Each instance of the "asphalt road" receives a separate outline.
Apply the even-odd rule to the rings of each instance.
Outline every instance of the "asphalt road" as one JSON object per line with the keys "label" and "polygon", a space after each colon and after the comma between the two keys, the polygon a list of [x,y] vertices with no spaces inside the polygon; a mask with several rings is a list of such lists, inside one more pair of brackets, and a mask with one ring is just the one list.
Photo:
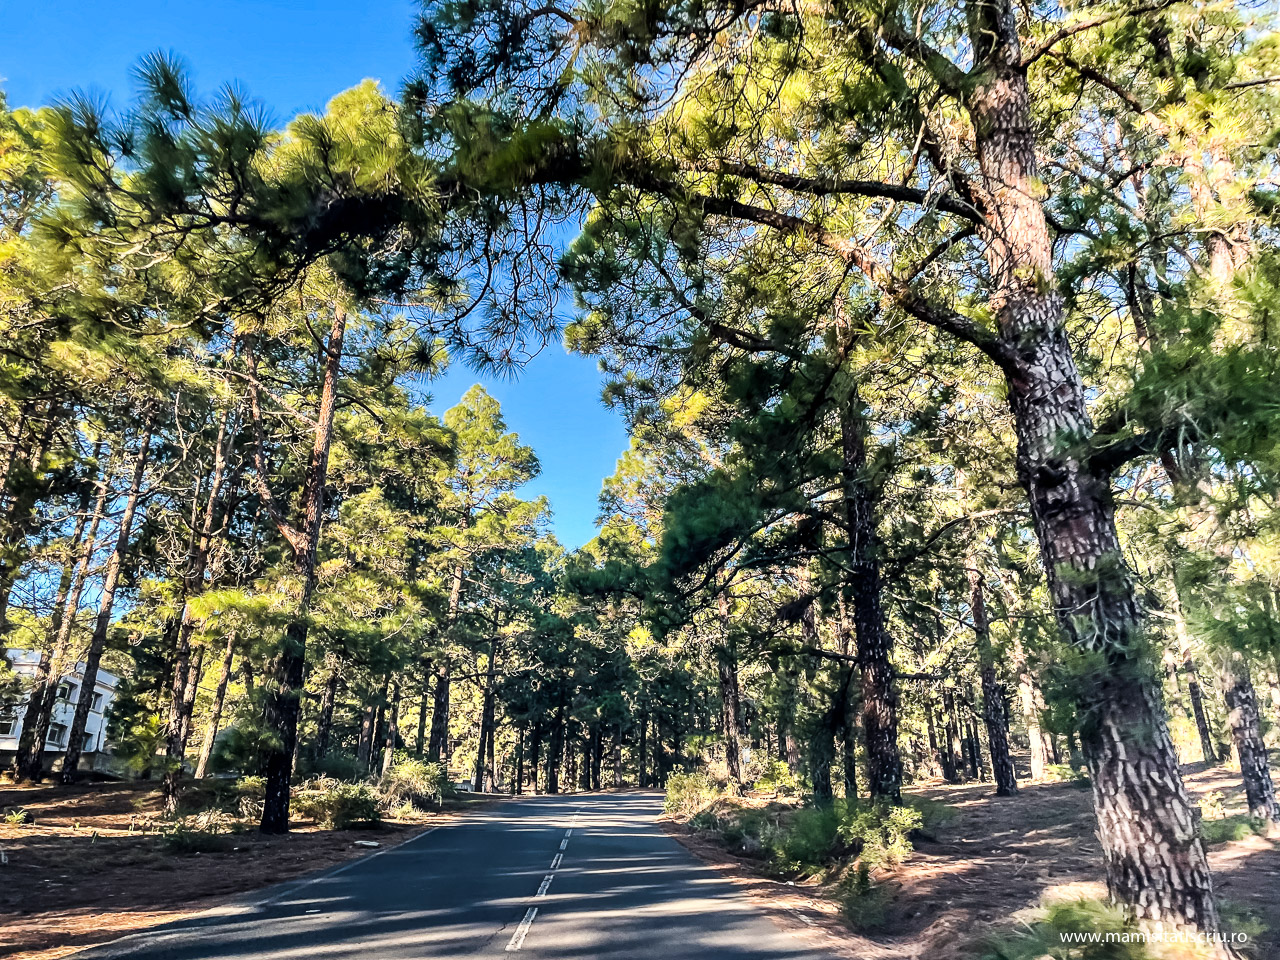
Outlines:
{"label": "asphalt road", "polygon": [[514,960],[813,960],[826,956],[769,920],[732,882],[698,860],[655,825],[662,803],[660,795],[636,793],[535,798],[500,802],[435,829],[404,844],[347,864],[312,880],[292,883],[259,902],[75,955],[80,958],[127,957],[138,960],[424,960],[428,958],[502,958]]}

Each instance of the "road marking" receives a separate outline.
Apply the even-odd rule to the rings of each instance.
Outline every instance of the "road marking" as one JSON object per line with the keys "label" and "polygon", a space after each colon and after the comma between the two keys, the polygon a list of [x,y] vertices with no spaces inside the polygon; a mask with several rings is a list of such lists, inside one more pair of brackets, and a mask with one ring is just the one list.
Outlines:
{"label": "road marking", "polygon": [[554,874],[547,874],[544,878],[535,896],[537,898],[545,896],[551,883],[554,878]]}
{"label": "road marking", "polygon": [[553,871],[559,868],[562,858],[562,854],[558,853],[555,857],[551,864],[550,869]]}
{"label": "road marking", "polygon": [[567,847],[568,839],[566,838],[561,841],[559,849],[563,852]]}
{"label": "road marking", "polygon": [[570,837],[571,836],[573,831],[572,826],[571,828],[567,829],[565,834],[566,838]]}
{"label": "road marking", "polygon": [[524,917],[505,949],[509,952],[517,951],[521,948],[533,921],[537,913],[537,907],[530,907]]}

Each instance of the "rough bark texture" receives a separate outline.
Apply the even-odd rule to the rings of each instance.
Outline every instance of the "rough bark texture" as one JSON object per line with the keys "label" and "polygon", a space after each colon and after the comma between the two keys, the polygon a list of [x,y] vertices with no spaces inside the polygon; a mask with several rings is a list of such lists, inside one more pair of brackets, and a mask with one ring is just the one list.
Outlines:
{"label": "rough bark texture", "polygon": [[338,690],[341,682],[341,672],[338,665],[334,664],[330,669],[321,700],[317,729],[317,734],[314,755],[317,760],[324,758],[328,753],[332,734],[332,723]]}
{"label": "rough bark texture", "polygon": [[1109,477],[1080,453],[1092,433],[1084,387],[1064,328],[1063,305],[1053,274],[1052,245],[1042,204],[1029,92],[1013,5],[1007,0],[977,0],[966,7],[976,66],[964,101],[973,123],[986,214],[982,231],[991,278],[991,308],[996,319],[1017,442],[1017,470],[1029,500],[1057,621],[1066,639],[1092,654],[1096,667],[1079,685],[1083,751],[1090,772],[1110,895],[1140,920],[1216,934],[1220,925],[1209,870],[1141,638],[1141,617],[1117,536]]}
{"label": "rough bark texture", "polygon": [[[428,759],[435,762],[449,763],[449,730],[451,667],[447,644],[454,631],[459,613],[464,575],[463,567],[459,563],[453,571],[448,606],[446,629],[446,649],[441,652],[436,664],[436,680],[434,690],[433,710],[428,751]],[[465,515],[462,524],[464,530],[468,525]]]}
{"label": "rough bark texture", "polygon": [[486,760],[488,747],[493,733],[495,713],[497,663],[499,640],[495,637],[491,644],[486,676],[486,683],[483,694],[479,740],[473,776],[473,788],[478,792],[485,792],[486,776]]}
{"label": "rough bark texture", "polygon": [[1253,685],[1248,665],[1239,653],[1232,652],[1223,658],[1222,683],[1233,740],[1240,765],[1250,816],[1270,823],[1273,829],[1280,825],[1280,807],[1277,803],[1275,789],[1268,764],[1267,748],[1262,736],[1256,692]]}
{"label": "rough bark texture", "polygon": [[398,678],[393,684],[391,690],[391,698],[387,715],[387,726],[383,748],[383,752],[380,772],[385,775],[394,762],[394,755],[399,736],[399,722],[401,698],[401,686]]}
{"label": "rough bark texture", "polygon": [[725,746],[726,761],[730,777],[735,784],[741,787],[743,780],[740,739],[741,709],[736,666],[729,651],[722,651],[718,659],[717,668],[721,700],[720,726]]}
{"label": "rough bark texture", "polygon": [[1203,704],[1203,695],[1194,661],[1189,657],[1184,661],[1183,668],[1188,678],[1188,695],[1194,720],[1196,725],[1204,759],[1208,764],[1216,764],[1219,759],[1214,745],[1212,733]]}
{"label": "rough bark texture", "polygon": [[99,608],[88,650],[85,656],[81,687],[71,725],[61,773],[62,783],[74,782],[84,742],[85,731],[94,693],[101,656],[104,651],[116,593],[123,567],[149,455],[153,424],[149,413],[141,434],[114,548],[106,568],[99,601]]}
{"label": "rough bark texture", "polygon": [[848,546],[845,584],[851,607],[861,674],[862,729],[866,750],[868,788],[871,798],[900,802],[902,774],[902,763],[898,745],[898,698],[891,659],[893,642],[886,628],[881,595],[880,546],[876,523],[874,498],[866,473],[866,440],[861,398],[855,386],[841,416],[844,516]]}

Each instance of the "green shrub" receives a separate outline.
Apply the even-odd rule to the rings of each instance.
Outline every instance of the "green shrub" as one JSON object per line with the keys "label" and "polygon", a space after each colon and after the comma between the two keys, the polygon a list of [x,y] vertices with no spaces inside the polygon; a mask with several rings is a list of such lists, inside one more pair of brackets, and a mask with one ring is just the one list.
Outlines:
{"label": "green shrub", "polygon": [[354,758],[346,755],[331,753],[316,760],[312,766],[310,772],[322,777],[345,781],[354,781],[362,779],[368,775],[367,765],[361,763]]}
{"label": "green shrub", "polygon": [[724,793],[721,787],[707,774],[701,771],[689,773],[674,772],[668,777],[664,807],[665,812],[678,816],[689,817],[698,812]]}
{"label": "green shrub", "polygon": [[846,814],[839,827],[839,836],[849,847],[858,849],[860,865],[875,868],[900,865],[911,852],[910,834],[922,825],[923,819],[919,810],[901,806],[878,805]]}
{"label": "green shrub", "polygon": [[754,785],[756,790],[764,792],[771,792],[781,796],[795,796],[801,792],[801,783],[785,762],[774,758],[768,762],[763,772],[756,780]]}
{"label": "green shrub", "polygon": [[293,806],[299,815],[313,820],[325,827],[333,829],[347,829],[352,827],[377,825],[381,818],[378,795],[366,784],[353,784],[321,779],[298,791]]}
{"label": "green shrub", "polygon": [[227,832],[230,818],[218,811],[207,811],[197,817],[183,817],[162,824],[160,834],[163,845],[168,852],[183,855],[225,851],[230,846],[230,838]]}
{"label": "green shrub", "polygon": [[452,795],[452,789],[447,770],[443,764],[411,760],[393,764],[381,778],[378,789],[385,803],[390,806],[408,803],[420,809],[427,809],[430,805],[439,806],[445,798]]}
{"label": "green shrub", "polygon": [[863,933],[875,932],[884,928],[887,918],[888,894],[884,887],[871,882],[869,866],[864,861],[842,881],[839,888],[839,898],[843,916],[854,930]]}
{"label": "green shrub", "polygon": [[1263,821],[1251,818],[1246,813],[1214,820],[1202,820],[1201,825],[1202,838],[1207,845],[1215,845],[1244,839],[1255,834],[1265,833],[1265,825]]}
{"label": "green shrub", "polygon": [[817,872],[837,854],[840,842],[840,829],[846,806],[843,801],[837,800],[832,803],[820,806],[801,808],[775,826],[766,829],[761,839],[777,872],[785,874],[799,873],[809,875]]}
{"label": "green shrub", "polygon": [[[988,938],[981,960],[1149,960],[1151,955],[1142,942],[1123,942],[1124,935],[1137,933],[1136,928],[1127,921],[1120,910],[1096,900],[1080,900],[1050,905],[1042,911],[1038,919],[1024,926],[1015,934]],[[1113,934],[1118,942],[1081,944],[1065,942],[1064,935],[1080,933]]]}
{"label": "green shrub", "polygon": [[266,793],[266,781],[264,776],[242,776],[235,781],[235,791],[240,796],[263,799]]}
{"label": "green shrub", "polygon": [[1074,787],[1083,789],[1090,786],[1091,782],[1085,767],[1076,768],[1065,764],[1048,764],[1045,769],[1049,778],[1053,780],[1067,783]]}
{"label": "green shrub", "polygon": [[944,825],[952,821],[959,813],[957,808],[949,804],[923,797],[903,795],[903,805],[918,811],[921,817],[921,829],[933,829]]}
{"label": "green shrub", "polygon": [[34,819],[28,811],[19,807],[5,812],[1,818],[5,824],[12,825],[19,825],[32,823]]}

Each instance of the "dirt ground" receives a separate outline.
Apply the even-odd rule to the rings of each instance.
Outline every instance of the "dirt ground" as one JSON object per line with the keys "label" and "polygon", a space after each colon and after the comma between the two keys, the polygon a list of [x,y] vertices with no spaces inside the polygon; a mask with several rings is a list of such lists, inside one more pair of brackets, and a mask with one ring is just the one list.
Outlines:
{"label": "dirt ground", "polygon": [[227,836],[225,851],[180,854],[171,852],[149,822],[160,813],[161,799],[153,785],[103,783],[61,787],[20,788],[0,783],[0,811],[21,806],[35,818],[33,824],[0,824],[0,958],[7,960],[54,960],[83,948],[207,909],[229,897],[377,851],[355,841],[374,841],[383,847],[399,843],[457,813],[456,807],[414,822],[386,822],[374,829],[334,831],[303,824],[284,837],[262,837],[252,830]]}
{"label": "dirt ground", "polygon": [[[792,885],[760,877],[752,860],[737,857],[713,841],[674,827],[679,839],[695,853],[722,867],[772,911],[784,926],[801,929],[835,955],[858,960],[959,960],[975,956],[985,936],[1026,916],[1045,901],[1103,897],[1101,849],[1095,836],[1090,790],[1056,784],[1023,784],[1017,797],[995,798],[991,784],[940,785],[907,791],[956,807],[955,819],[930,831],[933,839],[919,842],[916,851],[902,867],[875,878],[892,889],[883,935],[859,935],[845,924],[830,889],[816,883]],[[1280,843],[1252,835],[1246,839],[1210,846],[1209,853],[1218,891],[1231,916],[1241,912],[1268,928],[1252,942],[1256,958],[1280,958]],[[1239,776],[1227,769],[1192,766],[1183,772],[1195,801],[1215,792],[1223,794],[1225,815],[1244,812]]]}

